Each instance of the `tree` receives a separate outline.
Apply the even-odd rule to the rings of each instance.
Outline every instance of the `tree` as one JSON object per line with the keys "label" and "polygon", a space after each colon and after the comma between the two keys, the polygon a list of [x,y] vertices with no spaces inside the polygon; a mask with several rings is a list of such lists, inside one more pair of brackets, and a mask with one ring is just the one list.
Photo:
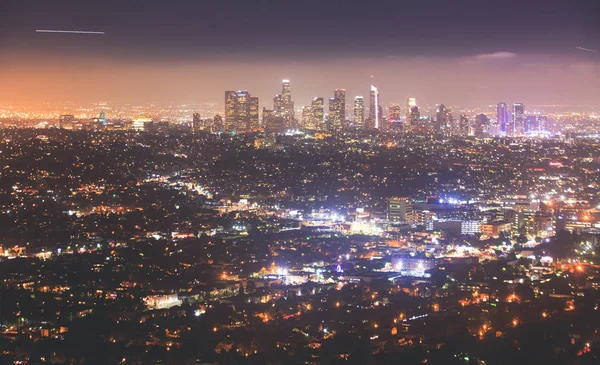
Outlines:
{"label": "tree", "polygon": [[528,285],[520,284],[515,287],[515,294],[519,297],[521,301],[529,301],[534,299],[534,292],[532,288]]}

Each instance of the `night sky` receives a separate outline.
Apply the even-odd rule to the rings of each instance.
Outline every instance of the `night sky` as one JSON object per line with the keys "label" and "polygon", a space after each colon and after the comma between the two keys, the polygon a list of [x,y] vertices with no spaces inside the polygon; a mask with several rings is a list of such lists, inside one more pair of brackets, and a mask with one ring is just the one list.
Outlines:
{"label": "night sky", "polygon": [[[383,103],[400,102],[413,95],[421,103],[458,103],[466,106],[518,101],[533,104],[600,104],[600,54],[575,48],[600,49],[600,1],[483,1],[432,1],[259,1],[249,0],[193,1],[125,0],[45,1],[5,0],[0,2],[0,102],[34,102],[49,101],[184,102],[221,101],[225,89],[247,89],[262,98],[261,104],[271,105],[268,99],[279,91],[281,78],[291,78],[293,95],[297,105],[306,104],[311,96],[329,97],[335,87],[347,88],[348,96],[367,95],[370,82],[379,86]],[[105,31],[104,35],[39,34],[35,29],[58,29]]]}

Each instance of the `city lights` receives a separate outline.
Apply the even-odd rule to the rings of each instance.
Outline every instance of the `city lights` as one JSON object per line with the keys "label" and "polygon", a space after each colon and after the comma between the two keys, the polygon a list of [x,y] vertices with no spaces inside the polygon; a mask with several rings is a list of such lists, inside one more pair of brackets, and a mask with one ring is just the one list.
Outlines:
{"label": "city lights", "polygon": [[295,2],[144,1],[143,6],[108,0],[100,2],[14,2],[1,9],[0,115],[0,364],[340,364],[591,364],[599,361],[600,283],[600,59],[594,45],[581,44],[582,34],[592,40],[598,27],[593,1],[532,3],[521,1],[455,3],[337,1]]}

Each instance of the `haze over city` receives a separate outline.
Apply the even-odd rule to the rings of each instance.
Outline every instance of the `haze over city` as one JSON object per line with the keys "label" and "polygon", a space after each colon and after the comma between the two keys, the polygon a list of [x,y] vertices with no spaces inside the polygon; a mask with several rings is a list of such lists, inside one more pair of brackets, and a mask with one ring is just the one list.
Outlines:
{"label": "haze over city", "polygon": [[[222,102],[222,89],[249,89],[263,101],[273,97],[280,79],[293,80],[297,105],[306,105],[314,95],[328,95],[333,88],[344,87],[350,96],[366,94],[370,83],[378,84],[384,104],[398,102],[410,96],[428,104],[490,105],[499,100],[517,100],[531,104],[596,104],[600,97],[600,55],[576,48],[599,49],[597,19],[594,14],[599,6],[593,1],[506,1],[501,5],[478,1],[425,1],[419,2],[373,1],[368,4],[358,1],[249,2],[237,1],[178,2],[168,7],[164,1],[87,1],[84,7],[77,1],[9,1],[2,4],[0,79],[0,100],[12,103],[54,102],[58,101],[91,102],[101,101],[137,103],[146,102],[171,103]],[[35,29],[73,29],[103,31],[105,35],[61,34],[39,34]]]}

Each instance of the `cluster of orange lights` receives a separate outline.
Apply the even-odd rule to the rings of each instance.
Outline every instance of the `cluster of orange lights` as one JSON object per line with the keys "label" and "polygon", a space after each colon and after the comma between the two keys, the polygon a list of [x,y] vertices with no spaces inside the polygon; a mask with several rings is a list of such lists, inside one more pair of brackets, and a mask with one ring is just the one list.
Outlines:
{"label": "cluster of orange lights", "polygon": [[514,293],[510,295],[509,295],[506,301],[509,303],[516,302],[520,302],[520,298],[515,294]]}
{"label": "cluster of orange lights", "polygon": [[484,334],[488,332],[491,328],[488,324],[484,323],[481,327],[481,328],[478,333],[480,339],[483,339]]}

